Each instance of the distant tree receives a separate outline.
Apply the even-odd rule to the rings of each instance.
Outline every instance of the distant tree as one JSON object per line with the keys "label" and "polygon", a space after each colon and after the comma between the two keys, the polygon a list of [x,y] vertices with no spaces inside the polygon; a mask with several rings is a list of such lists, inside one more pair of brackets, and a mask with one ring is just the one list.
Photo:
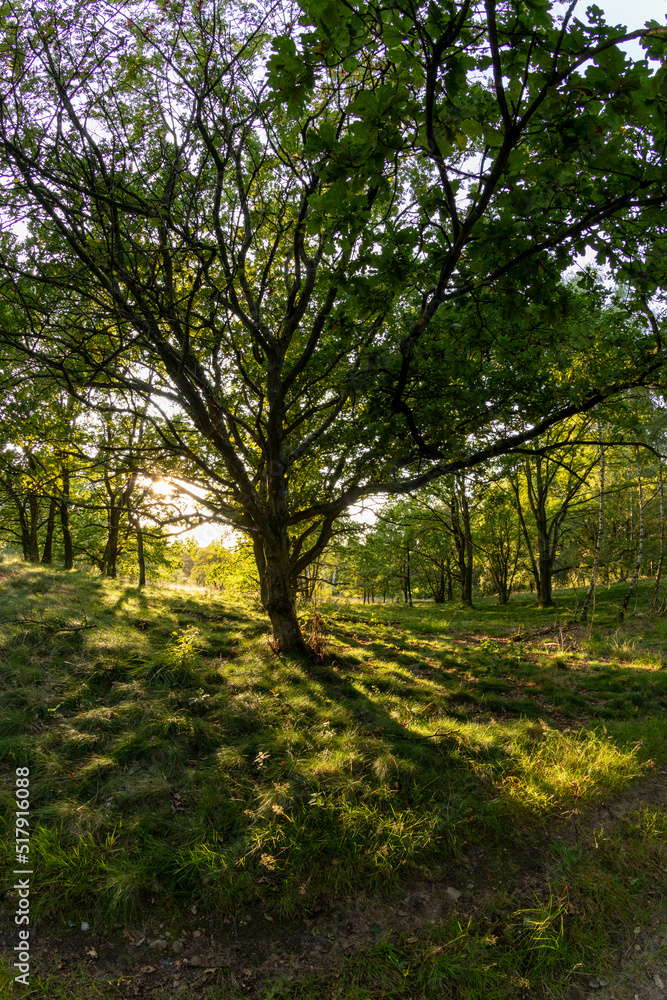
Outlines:
{"label": "distant tree", "polygon": [[587,424],[573,421],[561,428],[550,430],[537,442],[520,466],[516,466],[510,479],[516,502],[516,508],[535,584],[539,607],[548,607],[553,603],[552,592],[556,558],[565,533],[567,519],[577,498],[586,488],[589,476],[599,461],[599,455],[580,447],[577,440],[586,434]]}
{"label": "distant tree", "polygon": [[499,604],[507,604],[511,594],[521,551],[521,531],[510,483],[501,479],[482,488],[482,497],[478,510],[475,527],[475,539],[478,550],[485,557]]}

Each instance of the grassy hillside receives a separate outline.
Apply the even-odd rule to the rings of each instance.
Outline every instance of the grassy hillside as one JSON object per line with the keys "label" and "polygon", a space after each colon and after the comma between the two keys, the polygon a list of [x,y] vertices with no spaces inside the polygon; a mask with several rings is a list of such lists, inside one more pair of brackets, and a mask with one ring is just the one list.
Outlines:
{"label": "grassy hillside", "polygon": [[[0,669],[0,755],[2,759],[3,883],[10,885],[14,769],[30,766],[34,913],[46,927],[91,919],[91,899],[98,927],[139,924],[149,913],[171,922],[193,908],[239,929],[257,909],[272,921],[287,921],[363,892],[387,895],[417,872],[446,872],[466,850],[514,848],[574,811],[617,796],[639,777],[654,774],[667,762],[667,621],[637,614],[617,621],[623,588],[599,591],[593,629],[572,624],[581,593],[556,593],[557,608],[540,612],[525,594],[501,609],[488,598],[466,613],[452,606],[322,605],[320,625],[305,606],[306,627],[317,630],[324,653],[319,664],[276,658],[269,647],[267,622],[258,610],[184,587],[139,590],[90,576],[7,562],[0,565],[0,612],[3,618]],[[646,905],[645,866],[656,865],[665,830],[665,811],[638,813],[629,825],[618,867],[623,890],[613,905],[627,913]],[[395,974],[405,993],[374,992],[372,982],[345,996],[423,996],[425,986]],[[561,890],[554,886],[553,907],[539,918],[563,945]],[[478,948],[479,934],[461,932],[452,965],[469,970],[466,948]],[[597,910],[579,924],[580,949],[590,948],[590,928],[605,924]],[[576,865],[585,861],[563,858],[561,874],[576,896]],[[553,955],[524,934],[526,954]],[[385,955],[377,966],[387,971],[401,962]],[[479,995],[492,996],[487,975]]]}

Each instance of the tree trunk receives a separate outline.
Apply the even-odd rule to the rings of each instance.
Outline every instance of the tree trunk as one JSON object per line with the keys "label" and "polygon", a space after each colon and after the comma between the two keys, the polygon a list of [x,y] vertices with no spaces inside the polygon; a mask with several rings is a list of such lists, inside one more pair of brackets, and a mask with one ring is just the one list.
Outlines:
{"label": "tree trunk", "polygon": [[536,524],[539,571],[538,594],[538,606],[542,608],[550,607],[553,603],[552,592],[552,577],[553,563],[551,539],[547,521],[546,500],[546,492],[542,475],[542,456],[538,454],[535,460],[535,469],[536,483],[534,488],[531,475],[528,479],[529,496]]}
{"label": "tree trunk", "polygon": [[26,516],[26,506],[25,501],[20,500],[18,495],[16,494],[11,486],[7,484],[7,489],[13,500],[16,506],[19,521],[23,560],[30,561],[30,527],[28,519]]}
{"label": "tree trunk", "polygon": [[47,524],[46,534],[41,561],[44,564],[52,564],[52,551],[53,537],[55,525],[55,518],[58,505],[57,499],[53,497],[50,502]]}
{"label": "tree trunk", "polygon": [[553,604],[552,589],[552,575],[553,563],[550,553],[541,553],[539,561],[539,579],[538,602],[539,607],[544,608],[549,607]]}
{"label": "tree trunk", "polygon": [[462,582],[462,605],[472,608],[473,559],[473,549],[471,525],[470,512],[467,498],[465,490],[465,482],[462,477],[461,482],[461,510],[463,523],[464,537],[465,567],[465,578]]}
{"label": "tree trunk", "polygon": [[627,611],[630,598],[637,583],[643,553],[644,535],[644,523],[643,498],[641,468],[639,461],[639,447],[635,444],[638,478],[638,494],[639,516],[639,543],[634,572],[632,579],[624,600],[620,613],[622,619]]}
{"label": "tree trunk", "polygon": [[437,604],[441,604],[445,603],[446,597],[446,588],[445,569],[444,562],[441,562],[439,566],[439,575],[437,585],[434,594],[434,602]]}
{"label": "tree trunk", "polygon": [[[287,532],[283,529],[277,536],[269,540],[254,540],[255,553],[260,575],[260,586],[262,603],[270,618],[273,630],[273,647],[276,653],[293,653],[307,655],[309,651],[302,637],[296,611],[295,589],[289,560]],[[260,559],[257,559],[258,544],[261,549]]]}
{"label": "tree trunk", "polygon": [[139,570],[139,588],[145,587],[146,582],[146,571],[144,547],[143,532],[140,522],[137,519],[136,524],[137,554]]}
{"label": "tree trunk", "polygon": [[67,466],[63,465],[61,472],[62,480],[62,491],[60,505],[60,517],[63,536],[64,552],[64,566],[65,570],[71,570],[73,567],[73,549],[72,534],[69,519],[70,474]]}
{"label": "tree trunk", "polygon": [[116,563],[118,552],[120,517],[122,513],[122,507],[115,507],[112,500],[112,506],[109,512],[108,535],[102,560],[101,573],[110,579],[116,579]]}
{"label": "tree trunk", "polygon": [[664,499],[664,484],[662,463],[659,458],[659,486],[660,508],[660,546],[653,600],[650,612],[654,612],[658,606],[659,591],[664,558],[665,538]]}
{"label": "tree trunk", "polygon": [[452,515],[452,533],[454,540],[459,571],[459,578],[461,585],[461,604],[468,607],[472,607],[472,542],[470,528],[469,510],[465,496],[465,488],[464,483],[461,487],[461,499],[456,492],[452,493],[450,504]]}
{"label": "tree trunk", "polygon": [[604,510],[605,488],[605,459],[604,448],[602,442],[602,432],[600,423],[598,420],[598,434],[600,441],[600,454],[601,458],[600,477],[600,504],[598,529],[595,554],[590,583],[589,588],[583,602],[580,619],[584,623],[587,619],[588,607],[594,596],[598,569],[604,534]]}
{"label": "tree trunk", "polygon": [[411,563],[410,559],[411,551],[409,545],[406,549],[406,564],[405,587],[405,602],[409,607],[413,607],[411,584]]}
{"label": "tree trunk", "polygon": [[28,496],[29,522],[29,545],[30,561],[37,564],[40,560],[38,538],[39,514],[39,501],[36,493],[30,492]]}
{"label": "tree trunk", "polygon": [[531,571],[533,576],[533,580],[530,584],[530,593],[532,594],[536,588],[538,595],[540,590],[540,577],[538,565],[535,557],[530,535],[529,535],[520,500],[518,473],[515,480],[512,476],[510,480],[515,495],[517,506],[517,512],[521,530],[526,546],[529,558]]}

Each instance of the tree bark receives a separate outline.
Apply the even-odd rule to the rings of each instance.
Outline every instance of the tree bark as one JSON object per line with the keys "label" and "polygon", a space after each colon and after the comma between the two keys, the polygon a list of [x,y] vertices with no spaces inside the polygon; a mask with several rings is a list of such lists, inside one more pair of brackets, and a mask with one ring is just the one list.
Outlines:
{"label": "tree bark", "polygon": [[605,489],[605,457],[604,448],[602,442],[602,432],[600,423],[598,420],[598,434],[600,441],[600,455],[601,459],[600,476],[600,501],[598,531],[597,535],[596,548],[594,560],[589,588],[583,602],[580,619],[584,623],[587,619],[588,607],[594,595],[597,575],[602,547],[604,534],[604,511]]}
{"label": "tree bark", "polygon": [[539,571],[538,590],[538,606],[544,608],[552,606],[553,602],[552,591],[552,578],[553,562],[551,540],[547,518],[546,504],[547,492],[543,478],[542,457],[538,452],[535,459],[535,482],[532,476],[529,461],[526,462],[526,470],[529,499],[535,522],[537,535],[538,563]]}
{"label": "tree bark", "polygon": [[473,549],[471,523],[469,506],[465,488],[465,480],[461,476],[461,509],[464,533],[465,559],[465,582],[462,588],[462,604],[468,607],[472,607],[473,562]]}
{"label": "tree bark", "polygon": [[[309,651],[301,633],[296,610],[295,590],[289,557],[287,530],[277,531],[277,537],[263,540],[261,558],[258,562],[260,573],[260,585],[262,602],[270,618],[273,630],[273,649],[279,653],[294,653],[307,655]],[[257,555],[257,544],[254,549]]]}
{"label": "tree bark", "polygon": [[535,588],[539,595],[540,578],[538,565],[535,557],[531,539],[528,531],[521,504],[519,491],[518,472],[516,478],[510,476],[510,481],[515,495],[517,506],[517,512],[521,529],[528,553],[533,580],[530,584],[530,591],[532,594]]}
{"label": "tree bark", "polygon": [[60,505],[60,518],[63,537],[64,551],[64,566],[65,570],[71,570],[73,567],[73,547],[71,527],[69,520],[70,475],[68,466],[64,464],[61,471],[62,483],[62,489]]}
{"label": "tree bark", "polygon": [[660,458],[658,467],[659,473],[660,520],[660,546],[653,600],[651,607],[651,612],[654,612],[658,606],[659,591],[664,560],[665,537],[664,498],[664,481],[662,465]]}
{"label": "tree bark", "polygon": [[146,582],[146,571],[144,547],[143,535],[143,531],[140,523],[137,518],[136,523],[137,555],[139,570],[139,588],[145,587]]}
{"label": "tree bark", "polygon": [[469,507],[465,491],[465,483],[462,477],[456,476],[459,492],[452,491],[450,504],[452,513],[452,532],[455,544],[461,587],[461,605],[467,607],[472,607],[472,542]]}
{"label": "tree bark", "polygon": [[405,550],[405,565],[404,588],[405,603],[410,607],[413,607],[411,580],[411,550],[409,544]]}
{"label": "tree bark", "polygon": [[620,612],[620,616],[622,619],[627,611],[630,598],[637,583],[640,568],[643,554],[644,536],[644,522],[643,499],[641,467],[639,461],[639,445],[635,444],[638,478],[638,494],[639,516],[639,541],[634,573]]}
{"label": "tree bark", "polygon": [[41,561],[44,564],[52,564],[52,551],[53,537],[55,525],[55,519],[58,502],[53,496],[50,502],[47,523],[46,534]]}
{"label": "tree bark", "polygon": [[37,564],[40,560],[38,537],[39,515],[39,501],[36,493],[30,492],[28,496],[29,522],[29,543],[30,561]]}

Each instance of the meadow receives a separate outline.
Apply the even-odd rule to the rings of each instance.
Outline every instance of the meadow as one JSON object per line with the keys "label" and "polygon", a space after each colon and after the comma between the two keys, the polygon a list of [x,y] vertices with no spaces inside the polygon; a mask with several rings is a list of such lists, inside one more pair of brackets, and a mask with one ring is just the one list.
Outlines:
{"label": "meadow", "polygon": [[[517,595],[503,608],[491,598],[476,598],[474,609],[424,603],[413,607],[340,601],[302,606],[304,626],[321,653],[315,662],[276,656],[270,646],[267,622],[259,607],[194,588],[109,582],[84,571],[64,573],[7,559],[0,564],[0,736],[4,911],[12,913],[14,769],[30,767],[32,892],[35,935],[61,942],[86,922],[101,940],[129,940],[160,925],[169,960],[137,975],[81,957],[81,966],[40,963],[30,997],[188,996],[193,970],[175,959],[171,944],[195,919],[205,933],[264,949],[363,900],[386,915],[373,944],[341,951],[339,963],[316,961],[298,972],[243,976],[233,965],[213,968],[196,992],[215,1000],[248,996],[307,1000],[324,995],[349,1000],[391,998],[573,997],[587,995],[591,978],[618,967],[619,953],[647,934],[657,959],[664,953],[667,810],[663,791],[667,760],[667,620],[647,614],[651,584],[641,582],[637,609],[620,622],[623,586],[598,589],[593,625],[577,622],[583,591],[557,591],[555,608],[539,610],[530,594]],[[385,918],[414,885],[457,888],[456,906],[410,933]],[[13,927],[5,925],[1,986],[12,996]]]}

